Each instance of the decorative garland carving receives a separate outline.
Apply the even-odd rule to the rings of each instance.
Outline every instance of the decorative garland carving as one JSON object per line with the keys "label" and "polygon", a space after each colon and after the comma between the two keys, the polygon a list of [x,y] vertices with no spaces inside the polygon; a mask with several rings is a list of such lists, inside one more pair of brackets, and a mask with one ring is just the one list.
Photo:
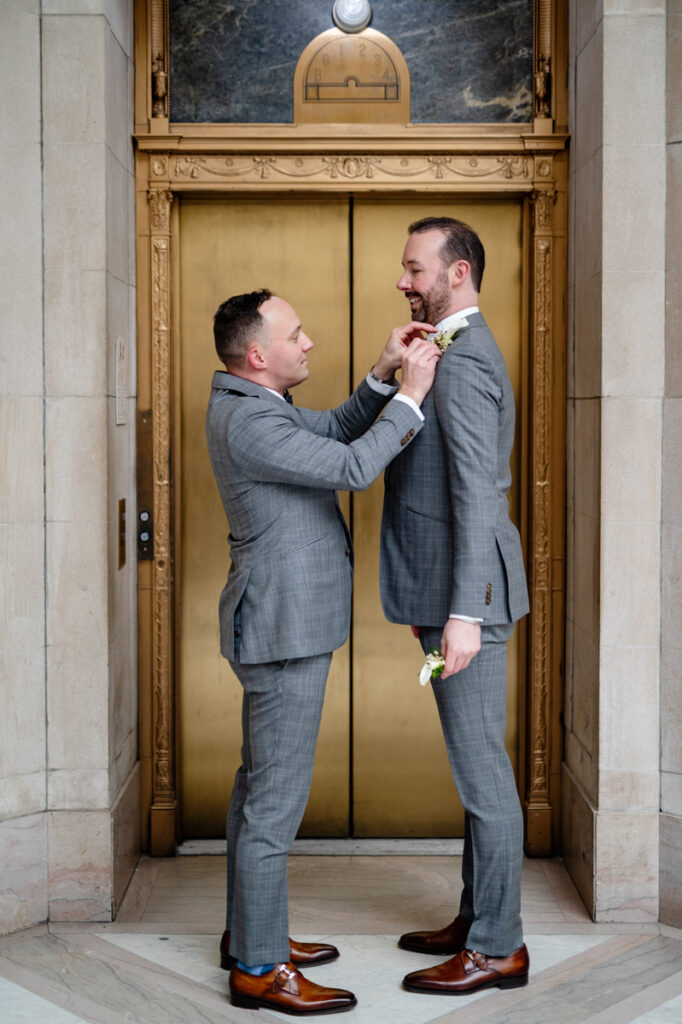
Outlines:
{"label": "decorative garland carving", "polygon": [[167,0],[151,0],[151,72],[152,118],[164,118],[168,116],[168,90],[169,80],[167,71],[169,46],[168,33],[168,19]]}
{"label": "decorative garland carving", "polygon": [[529,728],[531,741],[528,804],[534,808],[549,807],[549,746],[551,667],[551,405],[552,383],[552,275],[553,243],[551,235],[554,192],[537,190],[533,193],[534,263],[534,316],[532,346],[533,425],[531,447],[531,511],[532,533],[531,570],[531,626],[530,637],[533,692],[529,711],[530,717]]}
{"label": "decorative garland carving", "polygon": [[155,547],[153,593],[153,650],[152,713],[153,742],[152,786],[155,806],[174,802],[174,738],[172,720],[172,684],[173,672],[171,623],[173,618],[172,599],[171,502],[171,472],[170,467],[172,406],[170,324],[170,212],[174,196],[170,190],[150,188],[148,192],[152,224],[151,247],[152,375],[153,431],[153,490],[155,533]]}
{"label": "decorative garland carving", "polygon": [[484,178],[502,183],[515,178],[530,179],[532,168],[532,159],[526,156],[495,155],[491,156],[454,156],[444,155],[413,157],[367,155],[256,155],[240,157],[200,156],[183,156],[175,159],[174,172],[176,179],[201,183],[217,178],[257,182],[277,178],[306,180],[389,181],[395,186],[402,180],[414,185],[416,179],[427,181],[444,181],[458,178],[479,179]]}
{"label": "decorative garland carving", "polygon": [[551,67],[552,55],[551,50],[552,0],[536,0],[536,35],[534,85],[534,95],[535,117],[540,118],[551,118]]}

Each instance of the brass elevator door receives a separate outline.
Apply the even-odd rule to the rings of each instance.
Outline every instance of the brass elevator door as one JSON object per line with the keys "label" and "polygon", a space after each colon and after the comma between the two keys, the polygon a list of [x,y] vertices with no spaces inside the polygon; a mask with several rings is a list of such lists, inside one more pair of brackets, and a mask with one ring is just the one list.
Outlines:
{"label": "brass elevator door", "polygon": [[[184,199],[180,211],[180,371],[181,473],[176,536],[179,540],[179,773],[184,837],[222,836],[233,776],[240,762],[241,688],[219,651],[217,605],[229,564],[227,527],[208,459],[203,423],[213,370],[220,368],[212,343],[212,317],[219,304],[230,295],[266,286],[294,305],[315,345],[310,356],[311,377],[294,391],[296,403],[322,409],[342,402],[370,368],[391,328],[410,319],[407,301],[395,290],[408,223],[430,214],[457,216],[473,225],[485,244],[487,263],[480,305],[505,355],[519,407],[521,383],[521,205],[514,201],[459,202],[428,199]],[[350,641],[333,655],[311,793],[300,834],[314,836],[402,837],[462,836],[463,812],[452,781],[432,694],[416,680],[424,658],[408,627],[386,623],[381,610],[378,581],[379,534],[383,485],[381,477],[365,493],[341,496],[342,509],[353,529],[355,556],[353,623]],[[515,635],[510,645],[507,744],[513,765],[517,758],[518,653]],[[514,454],[512,515],[520,521],[518,443]]]}

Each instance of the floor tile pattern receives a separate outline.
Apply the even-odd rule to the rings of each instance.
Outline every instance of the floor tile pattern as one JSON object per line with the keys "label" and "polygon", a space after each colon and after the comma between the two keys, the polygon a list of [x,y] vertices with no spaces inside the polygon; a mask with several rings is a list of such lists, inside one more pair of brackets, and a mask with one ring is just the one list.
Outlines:
{"label": "floor tile pattern", "polygon": [[[511,991],[490,990],[463,998],[409,993],[399,985],[404,973],[439,961],[398,949],[395,939],[401,931],[441,926],[454,916],[461,864],[458,856],[426,855],[293,855],[289,875],[292,934],[300,939],[331,941],[340,946],[341,959],[309,972],[309,977],[329,985],[353,989],[359,1004],[346,1019],[353,1024],[682,1024],[682,932],[654,924],[594,925],[589,918],[560,860],[525,861],[522,910],[531,960],[531,979],[528,987]],[[46,925],[0,939],[0,1022],[6,1024],[254,1024],[295,1019],[287,1015],[231,1007],[227,998],[229,976],[218,967],[217,948],[224,915],[224,857],[213,855],[141,860],[115,923]],[[313,1023],[327,1017],[308,1016]]]}

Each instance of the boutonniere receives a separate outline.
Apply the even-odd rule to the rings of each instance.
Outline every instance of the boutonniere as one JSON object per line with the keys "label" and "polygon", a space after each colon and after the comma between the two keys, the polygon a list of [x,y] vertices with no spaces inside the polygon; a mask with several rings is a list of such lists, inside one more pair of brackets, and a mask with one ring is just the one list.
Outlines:
{"label": "boutonniere", "polygon": [[445,330],[441,330],[430,339],[436,344],[442,352],[445,352],[456,336],[464,327],[468,326],[468,319],[464,318],[457,321]]}
{"label": "boutonniere", "polygon": [[426,661],[419,674],[419,679],[420,685],[425,686],[429,681],[437,679],[442,673],[444,668],[445,662],[443,656],[437,648],[432,648],[426,657]]}

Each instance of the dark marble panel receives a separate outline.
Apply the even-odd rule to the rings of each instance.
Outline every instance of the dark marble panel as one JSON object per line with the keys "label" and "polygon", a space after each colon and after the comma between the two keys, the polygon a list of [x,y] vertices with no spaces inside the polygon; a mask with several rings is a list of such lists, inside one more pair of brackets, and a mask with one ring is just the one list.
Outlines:
{"label": "dark marble panel", "polygon": [[[292,122],[293,116],[293,76],[300,53],[314,37],[332,26],[332,0],[170,0],[170,88],[171,120],[178,122]],[[416,123],[441,122],[523,122],[531,119],[532,57],[532,0],[372,0],[372,27],[390,37],[398,45],[406,59],[411,75],[411,120]]]}

